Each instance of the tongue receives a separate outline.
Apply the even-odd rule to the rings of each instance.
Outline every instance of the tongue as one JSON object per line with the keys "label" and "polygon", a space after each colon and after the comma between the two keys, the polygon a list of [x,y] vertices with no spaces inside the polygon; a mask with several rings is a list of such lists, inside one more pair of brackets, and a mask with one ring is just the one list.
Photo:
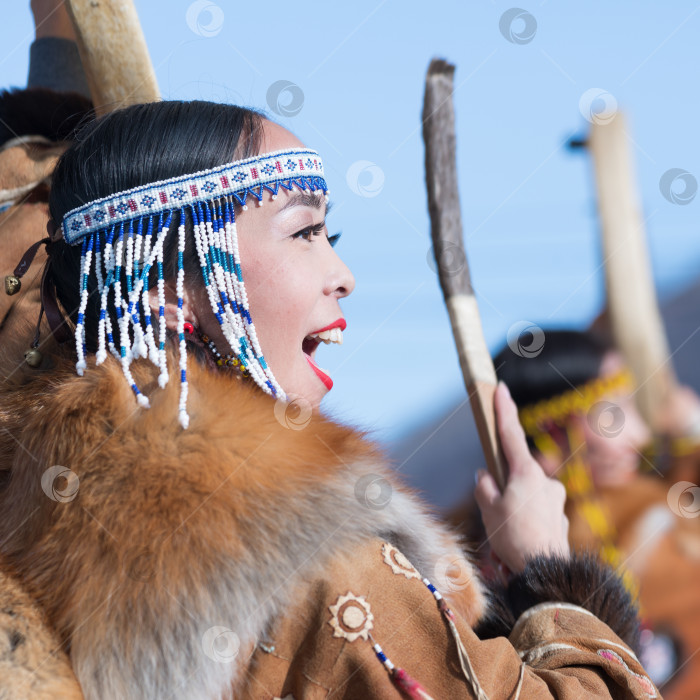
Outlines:
{"label": "tongue", "polygon": [[309,364],[318,377],[323,383],[330,392],[333,386],[333,382],[330,376],[323,370],[319,367],[309,355],[305,354],[307,360]]}

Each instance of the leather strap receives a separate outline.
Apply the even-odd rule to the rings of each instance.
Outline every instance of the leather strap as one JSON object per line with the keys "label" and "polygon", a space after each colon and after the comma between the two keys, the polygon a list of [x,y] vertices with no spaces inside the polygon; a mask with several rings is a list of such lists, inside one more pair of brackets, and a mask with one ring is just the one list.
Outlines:
{"label": "leather strap", "polygon": [[47,237],[40,240],[33,244],[23,255],[20,261],[16,267],[13,274],[19,279],[25,274],[31,265],[39,248],[42,244],[46,245],[50,242],[50,238]]}
{"label": "leather strap", "polygon": [[64,344],[72,339],[72,334],[68,327],[67,322],[59,308],[56,296],[56,289],[50,271],[51,261],[50,257],[44,268],[41,283],[40,291],[42,308],[46,316],[52,334],[59,344]]}
{"label": "leather strap", "polygon": [[[65,318],[60,310],[56,297],[56,289],[50,271],[52,262],[49,255],[43,271],[40,289],[41,308],[34,347],[38,346],[38,334],[42,314],[45,314],[52,334],[59,344],[63,344],[71,340],[72,334],[69,329]],[[51,228],[49,230],[50,237],[43,238],[32,245],[23,255],[14,272],[14,276],[20,279],[27,271],[33,262],[40,245],[46,245],[47,251],[53,239]]]}

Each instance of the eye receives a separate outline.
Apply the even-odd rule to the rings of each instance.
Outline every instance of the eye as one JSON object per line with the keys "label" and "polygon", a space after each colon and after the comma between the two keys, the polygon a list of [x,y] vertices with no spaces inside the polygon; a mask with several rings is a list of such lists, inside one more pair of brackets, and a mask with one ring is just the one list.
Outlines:
{"label": "eye", "polygon": [[324,230],[326,226],[325,220],[317,224],[308,227],[291,235],[291,239],[302,239],[311,242],[314,236],[319,236]]}
{"label": "eye", "polygon": [[328,242],[330,243],[331,247],[335,247],[336,243],[337,244],[341,237],[342,234],[343,233],[339,232],[331,236],[328,236]]}
{"label": "eye", "polygon": [[300,238],[305,240],[311,242],[313,236],[319,234],[319,232],[315,230],[315,227],[310,227],[295,233],[290,236],[294,239],[298,239]]}

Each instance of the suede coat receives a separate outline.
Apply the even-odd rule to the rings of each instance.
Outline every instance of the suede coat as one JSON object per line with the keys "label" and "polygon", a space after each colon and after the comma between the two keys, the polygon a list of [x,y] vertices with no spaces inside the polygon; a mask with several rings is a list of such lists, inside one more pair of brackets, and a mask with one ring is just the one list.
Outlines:
{"label": "suede coat", "polygon": [[[52,172],[59,157],[66,150],[77,126],[91,115],[91,105],[84,97],[71,93],[58,93],[40,88],[23,90],[3,91],[0,95],[0,279],[11,274],[28,248],[47,235],[48,201]],[[6,339],[16,338],[26,327],[28,319],[36,323],[40,307],[39,286],[41,278],[41,264],[46,258],[43,247],[37,251],[34,264],[21,281],[21,292],[11,296],[0,292],[0,349]]]}
{"label": "suede coat", "polygon": [[[6,275],[11,275],[27,249],[33,244],[45,236],[48,218],[48,182],[58,156],[65,148],[65,144],[56,144],[36,142],[24,143],[14,140],[0,147],[0,275],[4,281]],[[38,320],[40,304],[39,289],[41,275],[41,265],[47,256],[41,247],[37,252],[34,265],[22,279],[20,292],[11,296],[7,295],[3,289],[0,295],[0,345],[6,339],[16,338],[26,328],[28,320]]]}
{"label": "suede coat", "polygon": [[[8,347],[2,369],[0,463],[6,471],[0,499],[0,554],[43,618],[5,617],[0,622],[9,636],[22,624],[27,644],[40,635],[57,637],[86,698],[337,698],[405,698],[373,651],[375,642],[433,698],[481,697],[498,698],[646,698],[659,696],[631,651],[636,616],[615,576],[589,561],[536,560],[502,592],[488,595],[455,536],[428,515],[417,499],[397,482],[376,448],[357,432],[314,415],[302,428],[285,414],[285,407],[234,377],[190,360],[190,429],[182,430],[177,421],[178,381],[174,374],[165,390],[158,389],[154,368],[135,364],[135,378],[151,397],[151,409],[139,408],[115,360],[88,369],[83,378],[74,374],[73,362],[49,353],[40,371],[15,363],[19,350]],[[14,686],[16,675],[2,675],[0,693],[9,698],[46,697]],[[453,630],[423,580],[425,576],[443,592],[454,613]],[[66,692],[53,697],[76,697],[66,667]],[[27,669],[17,655],[21,643],[5,659]]]}

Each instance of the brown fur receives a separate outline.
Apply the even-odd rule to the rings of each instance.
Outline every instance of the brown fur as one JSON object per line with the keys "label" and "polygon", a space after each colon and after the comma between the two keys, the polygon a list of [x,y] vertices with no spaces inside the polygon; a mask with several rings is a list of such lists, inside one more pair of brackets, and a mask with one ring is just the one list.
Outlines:
{"label": "brown fur", "polygon": [[7,572],[8,567],[6,563],[0,566],[0,696],[5,700],[53,700],[58,697],[64,700],[81,700],[83,696],[66,655],[61,649],[58,640],[48,627],[40,610],[15,578]]}
{"label": "brown fur", "polygon": [[[276,420],[273,400],[230,375],[214,372],[189,361],[191,427],[184,432],[177,423],[178,380],[174,375],[165,390],[156,389],[155,372],[150,366],[137,366],[137,382],[151,397],[151,409],[140,409],[113,358],[77,378],[71,362],[59,360],[53,369],[35,373],[4,366],[4,375],[14,372],[0,395],[4,430],[0,430],[0,456],[12,460],[11,478],[1,497],[0,547],[64,641],[86,698],[136,697],[219,698],[242,669],[210,662],[202,652],[202,634],[210,627],[222,624],[236,632],[244,648],[254,643],[284,613],[293,592],[321,573],[328,559],[378,536],[395,544],[423,573],[431,578],[440,557],[462,558],[457,540],[435,523],[387,470],[377,449],[358,433],[315,416],[303,430],[286,429]],[[42,491],[41,476],[53,464],[69,468],[80,478],[77,498],[65,504],[52,500]],[[373,510],[355,496],[355,486],[365,474],[377,474],[391,483],[392,498],[385,508]],[[461,610],[474,623],[484,608],[479,592]]]}
{"label": "brown fur", "polygon": [[559,602],[577,605],[588,610],[605,623],[627,644],[637,652],[639,639],[639,622],[636,605],[617,574],[592,553],[575,553],[569,558],[538,556],[529,559],[524,571],[512,577],[506,586],[494,587],[490,594],[491,602],[488,616],[480,622],[477,632],[483,639],[510,634],[518,618],[527,610],[541,603]]}

